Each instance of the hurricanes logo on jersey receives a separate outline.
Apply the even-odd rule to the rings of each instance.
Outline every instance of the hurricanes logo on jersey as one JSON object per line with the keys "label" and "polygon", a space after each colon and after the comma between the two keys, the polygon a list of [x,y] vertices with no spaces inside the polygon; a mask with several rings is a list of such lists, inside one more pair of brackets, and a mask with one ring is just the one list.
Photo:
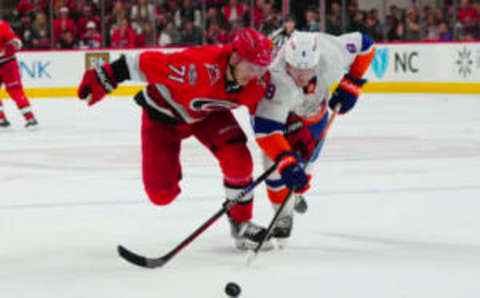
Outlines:
{"label": "hurricanes logo on jersey", "polygon": [[209,75],[211,85],[213,85],[217,82],[220,77],[220,73],[218,65],[214,65],[206,63],[204,64],[207,69],[208,77]]}
{"label": "hurricanes logo on jersey", "polygon": [[233,102],[210,99],[197,98],[192,100],[190,106],[192,110],[199,111],[209,111],[230,110],[238,107],[239,105]]}

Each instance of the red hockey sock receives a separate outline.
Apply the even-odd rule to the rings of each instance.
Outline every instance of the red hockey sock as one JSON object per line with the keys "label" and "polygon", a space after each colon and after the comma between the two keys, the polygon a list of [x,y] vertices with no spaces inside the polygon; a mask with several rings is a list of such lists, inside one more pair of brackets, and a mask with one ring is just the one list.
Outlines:
{"label": "red hockey sock", "polygon": [[0,101],[0,120],[2,120],[6,118],[4,112],[3,104],[1,100]]}
{"label": "red hockey sock", "polygon": [[11,97],[15,102],[18,108],[21,112],[26,120],[28,121],[35,118],[33,113],[28,99],[25,95],[22,88],[15,86],[17,87],[7,88],[7,91]]}
{"label": "red hockey sock", "polygon": [[253,214],[253,200],[251,200],[247,202],[242,202],[238,204],[233,206],[229,211],[229,215],[236,223],[248,221],[252,218]]}

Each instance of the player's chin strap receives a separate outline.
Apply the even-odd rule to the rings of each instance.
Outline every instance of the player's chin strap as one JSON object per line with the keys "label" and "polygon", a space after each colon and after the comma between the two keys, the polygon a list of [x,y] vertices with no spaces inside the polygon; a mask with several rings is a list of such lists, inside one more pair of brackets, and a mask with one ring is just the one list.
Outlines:
{"label": "player's chin strap", "polygon": [[228,93],[232,93],[240,90],[242,87],[235,76],[234,65],[232,65],[228,60],[227,67],[227,71],[225,75],[226,87],[226,92]]}
{"label": "player's chin strap", "polygon": [[[264,237],[257,245],[255,249],[250,253],[247,259],[247,264],[252,263],[255,258],[262,247],[264,242],[269,239],[273,229],[280,215],[295,191],[295,189],[291,190],[290,189],[286,198],[282,203],[271,220]],[[316,144],[314,152],[311,156],[315,156],[318,152],[322,146],[322,142],[326,136],[327,132],[328,132],[329,128],[335,119],[341,107],[339,104],[338,104],[333,111],[326,125],[320,134]],[[312,159],[311,157],[304,165],[304,169],[308,167]]]}

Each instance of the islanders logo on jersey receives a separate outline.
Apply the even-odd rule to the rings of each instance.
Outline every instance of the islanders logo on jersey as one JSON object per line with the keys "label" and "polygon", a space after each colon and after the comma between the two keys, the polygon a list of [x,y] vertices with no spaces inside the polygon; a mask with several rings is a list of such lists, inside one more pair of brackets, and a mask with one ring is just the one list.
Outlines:
{"label": "islanders logo on jersey", "polygon": [[309,82],[306,87],[303,88],[304,94],[314,94],[316,89],[317,89],[317,78],[315,77],[313,77]]}

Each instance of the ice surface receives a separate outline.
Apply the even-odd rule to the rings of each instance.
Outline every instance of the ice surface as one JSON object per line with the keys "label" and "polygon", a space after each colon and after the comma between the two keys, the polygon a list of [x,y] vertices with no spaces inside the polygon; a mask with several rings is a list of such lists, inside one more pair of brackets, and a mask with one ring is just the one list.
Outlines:
{"label": "ice surface", "polygon": [[[225,218],[219,221],[163,268],[150,270],[135,267],[118,258],[115,249],[117,243],[149,256],[160,256],[171,249],[220,208],[223,197],[221,175],[215,161],[195,139],[184,143],[182,155],[184,179],[182,195],[168,207],[158,208],[150,204],[143,190],[140,165],[139,108],[128,99],[108,99],[90,109],[75,99],[53,99],[32,101],[42,127],[36,132],[25,131],[19,114],[11,100],[4,104],[14,128],[10,131],[0,133],[0,298],[94,297],[165,298],[225,297],[223,290],[227,281],[236,281],[242,288],[242,297],[356,297],[382,298],[427,297],[476,297],[480,295],[480,179],[480,101],[478,96],[415,95],[382,95],[367,94],[360,101],[357,108],[347,116],[337,118],[331,129],[323,154],[316,167],[313,189],[306,195],[310,208],[306,215],[296,216],[293,236],[289,248],[260,254],[252,266],[246,267],[246,254],[234,252]],[[265,224],[270,220],[272,213],[262,186],[256,192],[255,221]],[[259,152],[254,143],[250,143],[256,162],[256,176],[261,172]],[[239,113],[242,123],[249,123],[245,111]]]}

